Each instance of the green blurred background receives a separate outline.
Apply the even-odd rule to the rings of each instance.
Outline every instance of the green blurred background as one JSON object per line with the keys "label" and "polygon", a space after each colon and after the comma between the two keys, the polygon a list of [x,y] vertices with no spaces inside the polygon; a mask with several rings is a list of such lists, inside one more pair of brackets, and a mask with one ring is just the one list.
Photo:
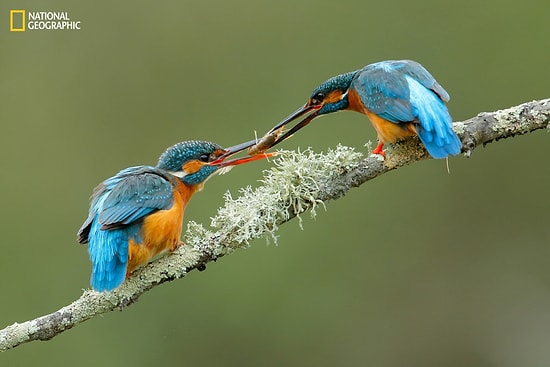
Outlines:
{"label": "green blurred background", "polygon": [[[138,5],[134,2],[55,1],[3,1],[0,5],[0,128],[1,175],[0,182],[2,253],[0,257],[0,327],[52,312],[76,299],[88,285],[90,266],[85,247],[76,243],[75,234],[87,214],[89,194],[97,183],[129,165],[154,164],[163,149],[180,140],[207,139],[225,146],[253,138],[304,103],[312,89],[328,77],[386,59],[410,58],[423,63],[452,96],[449,109],[456,120],[550,96],[548,19],[550,8],[544,0],[386,1],[174,1]],[[332,203],[312,221],[306,213],[303,232],[295,220],[281,227],[278,246],[257,240],[252,247],[209,265],[208,270],[151,290],[130,308],[95,318],[47,342],[32,342],[0,355],[0,365],[117,366],[185,365],[204,366],[546,366],[550,365],[550,256],[548,132],[542,131],[479,148],[471,158],[451,158],[451,175],[447,174],[444,161],[425,161],[380,177]],[[342,112],[317,121],[280,147],[291,149],[312,147],[319,152],[342,142],[365,152],[364,143],[377,137],[364,115]],[[228,188],[234,194],[244,185],[255,184],[270,162],[256,162],[210,181],[188,206],[186,218],[208,225]],[[8,32],[9,9],[67,11],[72,20],[81,20],[81,31]]]}

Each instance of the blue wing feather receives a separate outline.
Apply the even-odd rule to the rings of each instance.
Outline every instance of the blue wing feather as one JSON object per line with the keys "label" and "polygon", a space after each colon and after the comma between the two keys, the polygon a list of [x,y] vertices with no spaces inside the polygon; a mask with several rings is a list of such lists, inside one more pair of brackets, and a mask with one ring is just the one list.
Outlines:
{"label": "blue wing feather", "polygon": [[120,227],[134,222],[139,220],[153,212],[160,209],[168,209],[172,204],[172,199],[173,185],[167,178],[166,174],[155,168],[151,167],[133,167],[120,172],[114,177],[106,181],[103,185],[109,188],[109,192],[102,205],[99,215],[99,220],[104,229]]}
{"label": "blue wing feather", "polygon": [[393,123],[413,122],[418,123],[417,130],[419,137],[432,157],[437,158],[442,158],[460,153],[461,143],[452,129],[452,120],[443,101],[448,101],[450,97],[427,70],[418,63],[408,60],[401,61],[385,61],[369,65],[357,73],[351,85],[358,93],[365,107],[377,115]]}
{"label": "blue wing feather", "polygon": [[450,97],[448,93],[422,65],[414,61],[410,60],[403,60],[401,61],[394,61],[394,63],[401,66],[401,72],[415,80],[428,89],[431,90],[438,95],[440,99],[446,102],[450,101]]}
{"label": "blue wing feather", "polygon": [[412,121],[414,117],[410,108],[408,83],[402,73],[395,73],[385,61],[367,66],[357,73],[352,83],[351,87],[357,91],[363,103],[367,109],[389,121],[396,123],[408,121]]}
{"label": "blue wing feather", "polygon": [[128,260],[128,239],[133,231],[135,236],[139,230],[139,226],[135,225],[130,228],[114,230],[102,230],[99,221],[95,220],[91,225],[88,248],[90,259],[92,263],[92,272],[90,282],[93,288],[98,291],[112,290],[122,283],[125,279]]}
{"label": "blue wing feather", "polygon": [[452,119],[443,101],[433,92],[427,89],[414,79],[407,77],[409,82],[410,90],[410,100],[413,111],[418,117],[419,123],[417,127],[417,132],[420,139],[432,157],[437,158],[442,158],[460,153],[461,147],[461,142],[452,129]]}
{"label": "blue wing feather", "polygon": [[78,232],[78,239],[80,243],[88,243],[88,250],[92,264],[92,270],[91,283],[93,288],[100,291],[113,289],[122,283],[125,277],[128,259],[128,244],[129,238],[140,243],[139,232],[142,218],[157,210],[170,208],[173,203],[172,195],[173,191],[172,177],[163,171],[153,167],[141,166],[123,170],[113,177],[106,180],[95,189],[92,198],[88,217]]}

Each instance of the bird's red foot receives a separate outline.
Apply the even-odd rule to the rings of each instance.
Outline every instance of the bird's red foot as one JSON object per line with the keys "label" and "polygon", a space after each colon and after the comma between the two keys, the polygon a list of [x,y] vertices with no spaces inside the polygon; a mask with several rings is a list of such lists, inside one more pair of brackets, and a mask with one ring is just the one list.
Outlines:
{"label": "bird's red foot", "polygon": [[177,248],[186,244],[182,241],[175,241],[175,242],[172,247],[170,247],[169,251],[172,252]]}
{"label": "bird's red foot", "polygon": [[372,154],[376,154],[381,155],[385,158],[385,154],[383,150],[383,143],[379,143],[376,147],[372,152]]}

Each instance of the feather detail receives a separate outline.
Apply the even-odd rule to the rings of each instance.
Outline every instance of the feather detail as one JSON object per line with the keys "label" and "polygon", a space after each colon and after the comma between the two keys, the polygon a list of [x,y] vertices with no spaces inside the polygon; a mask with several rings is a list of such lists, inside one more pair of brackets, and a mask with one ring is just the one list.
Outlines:
{"label": "feather detail", "polygon": [[444,103],[433,91],[426,88],[413,78],[407,76],[406,78],[409,85],[410,95],[410,102],[413,112],[417,117],[419,122],[417,128],[417,132],[420,139],[430,154],[434,158],[445,158],[451,155],[459,154],[461,149],[461,141],[452,129],[452,120]]}

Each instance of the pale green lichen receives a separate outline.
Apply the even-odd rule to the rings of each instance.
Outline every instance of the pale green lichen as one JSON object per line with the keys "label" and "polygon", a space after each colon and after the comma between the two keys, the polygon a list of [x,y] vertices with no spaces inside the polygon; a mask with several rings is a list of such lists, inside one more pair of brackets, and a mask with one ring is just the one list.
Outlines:
{"label": "pale green lichen", "polygon": [[225,195],[225,204],[211,220],[211,225],[214,231],[206,229],[201,225],[194,222],[189,222],[186,237],[187,244],[216,255],[227,252],[233,249],[248,246],[251,240],[265,236],[267,241],[272,240],[277,243],[276,231],[279,225],[296,215],[302,223],[299,214],[309,209],[313,218],[316,214],[316,207],[325,205],[319,198],[320,184],[329,181],[332,176],[347,172],[356,167],[363,157],[362,153],[357,152],[352,148],[340,145],[324,153],[316,153],[309,149],[302,151],[279,151],[273,162],[274,167],[264,171],[264,178],[260,181],[262,185],[256,188],[248,187],[241,189],[236,199],[228,191]]}
{"label": "pale green lichen", "polygon": [[462,121],[456,121],[458,122],[453,122],[453,129],[459,136],[464,134],[466,130],[466,126],[464,122]]}
{"label": "pale green lichen", "polygon": [[507,109],[503,110],[498,110],[494,112],[493,116],[495,120],[493,124],[492,130],[499,134],[506,134],[511,132],[514,130],[518,130],[521,128],[518,126],[512,125],[515,121],[521,123],[520,115],[520,111],[516,109]]}

